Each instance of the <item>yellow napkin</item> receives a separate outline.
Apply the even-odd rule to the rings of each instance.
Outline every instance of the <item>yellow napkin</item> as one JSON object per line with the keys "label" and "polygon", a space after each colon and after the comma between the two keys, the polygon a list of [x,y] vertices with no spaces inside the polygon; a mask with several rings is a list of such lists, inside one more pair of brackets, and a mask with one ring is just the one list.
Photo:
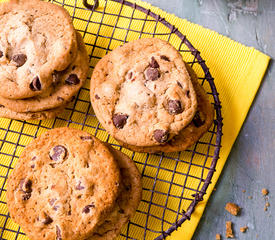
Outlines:
{"label": "yellow napkin", "polygon": [[[253,48],[244,46],[215,32],[184,20],[141,1],[136,1],[137,4],[149,9],[163,17],[169,22],[177,27],[200,52],[214,78],[222,105],[222,115],[224,119],[222,146],[215,173],[203,201],[198,204],[189,221],[185,221],[183,225],[168,238],[174,240],[191,239],[205,208],[206,204],[222,170],[232,146],[238,134],[247,114],[266,70],[270,58]],[[89,126],[97,127],[97,120],[92,117],[85,118],[85,114],[80,113],[87,110],[88,104],[78,101],[75,107],[79,112],[74,114],[70,117],[71,110],[66,110],[57,121],[49,120],[40,122],[34,121],[26,123],[4,119],[0,119],[0,175],[5,177],[8,172],[8,167],[13,157],[13,168],[24,146],[29,143],[34,135],[39,135],[50,127],[66,126],[69,118],[78,123],[86,122],[84,129],[94,134],[102,140],[108,140],[105,132],[100,130],[96,131]],[[101,22],[104,0],[100,1],[100,6],[97,12],[90,16],[90,11],[77,9],[84,6],[80,0],[74,6],[75,0],[65,0],[66,9],[75,16],[74,25],[79,30],[92,32],[98,35],[96,45],[113,49],[123,43],[113,40],[109,45],[109,40],[100,36],[109,36],[118,39],[124,39],[126,31],[117,29],[113,32],[113,26],[116,21],[116,17],[106,14],[102,21],[105,25],[100,28],[98,22]],[[0,233],[3,239],[15,239],[18,226],[5,216],[8,212],[6,206],[5,191],[1,191],[0,204]],[[135,154],[134,158],[140,170],[146,175],[154,178],[157,170],[153,167],[149,167],[149,164],[158,166],[160,157],[150,155],[147,159],[145,154]],[[126,7],[120,10],[120,3],[109,2],[106,11],[110,13],[119,13],[125,16],[131,16],[132,8]],[[158,181],[156,185],[152,185],[152,179],[144,177],[143,187],[153,188],[157,191],[163,192],[167,191],[165,182]],[[141,228],[131,225],[129,232],[134,239],[143,239],[144,232]],[[132,221],[143,226],[146,220],[146,215],[138,212]],[[204,178],[208,172],[202,172],[200,168],[192,166],[189,174],[200,178],[202,173]],[[171,181],[171,172],[159,170],[157,178]],[[148,221],[148,227],[159,230],[161,229],[159,220],[151,218]],[[154,205],[149,212],[153,215],[162,217],[162,209]],[[128,18],[120,18],[116,27],[127,27],[130,23]],[[189,164],[179,163],[176,171],[187,173]],[[141,21],[133,20],[130,28],[139,31],[142,27]],[[86,34],[84,39],[86,43],[94,44],[96,35]],[[102,57],[106,53],[105,49],[95,48],[93,52],[94,56]],[[197,186],[196,179],[188,176],[186,186],[193,187]],[[151,199],[156,203],[163,204],[164,198],[155,194]],[[88,92],[83,90],[79,94],[80,99],[90,100]],[[172,201],[166,205],[172,209],[177,209],[178,203],[171,197]],[[126,41],[138,38],[139,34],[135,32],[130,32]],[[174,183],[183,184],[184,178],[180,175],[173,178]],[[174,213],[167,211],[164,216],[167,221],[174,219]],[[155,27],[149,23],[143,28],[145,32],[152,32]],[[145,239],[153,239],[161,234],[148,232]],[[185,153],[179,156],[181,160],[189,161],[191,154]],[[136,10],[133,17],[144,19],[146,15]],[[167,28],[159,24],[156,32],[170,32]],[[159,164],[169,170],[169,159],[165,159]],[[147,211],[148,205],[144,202],[139,206],[139,211]],[[150,201],[150,192],[143,191],[143,199]],[[77,18],[82,18],[98,23],[91,23],[86,30],[86,22]],[[179,40],[173,37],[170,41],[175,46],[179,46]],[[170,190],[174,195],[180,195],[181,188]],[[204,158],[198,157],[193,161],[201,165]],[[6,188],[6,181],[1,176],[0,186]],[[69,123],[69,127],[81,128],[81,124]],[[185,210],[191,202],[183,202],[181,206]],[[188,197],[195,192],[186,190],[184,197]],[[94,66],[99,59],[93,58],[90,63]],[[205,165],[209,167],[212,159],[207,159]],[[20,234],[17,239],[28,239],[24,235]],[[90,54],[93,46],[87,44],[87,48]],[[201,74],[199,67],[195,66],[196,73]],[[124,152],[131,156],[132,152],[124,149]],[[167,154],[166,156],[177,157],[177,154]],[[111,137],[108,142],[115,143]],[[164,230],[170,225],[165,223]],[[151,37],[145,34],[141,37]],[[210,136],[203,136],[206,140]],[[147,166],[143,168],[145,161]],[[122,231],[126,234],[126,228]],[[188,61],[193,59],[184,59]]]}

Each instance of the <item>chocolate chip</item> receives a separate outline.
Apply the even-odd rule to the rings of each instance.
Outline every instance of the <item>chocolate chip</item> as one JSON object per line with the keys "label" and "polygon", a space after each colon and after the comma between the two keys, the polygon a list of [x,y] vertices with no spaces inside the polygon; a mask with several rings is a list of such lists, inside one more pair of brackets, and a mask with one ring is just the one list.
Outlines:
{"label": "chocolate chip", "polygon": [[153,56],[151,59],[151,61],[149,65],[151,68],[159,68],[159,64],[158,63]]}
{"label": "chocolate chip", "polygon": [[177,81],[177,83],[179,87],[183,88],[182,84],[181,83]]}
{"label": "chocolate chip", "polygon": [[64,146],[58,145],[51,149],[51,150],[49,155],[52,160],[57,161],[63,160],[65,159],[67,154],[67,150]]}
{"label": "chocolate chip", "polygon": [[35,167],[34,163],[32,166],[31,164],[31,168],[35,168]]}
{"label": "chocolate chip", "polygon": [[95,95],[95,99],[97,99],[97,100],[101,98],[96,94]]}
{"label": "chocolate chip", "polygon": [[190,90],[187,90],[186,94],[189,99],[190,97]]}
{"label": "chocolate chip", "polygon": [[167,56],[163,55],[161,55],[160,58],[166,61],[170,62],[170,60]]}
{"label": "chocolate chip", "polygon": [[22,179],[20,182],[20,190],[24,192],[25,193],[31,193],[32,191],[32,182],[29,178],[28,180]]}
{"label": "chocolate chip", "polygon": [[129,116],[125,114],[114,114],[113,118],[113,122],[116,127],[117,128],[122,129],[126,123]]}
{"label": "chocolate chip", "polygon": [[27,60],[27,56],[24,54],[18,54],[13,56],[12,57],[12,62],[13,60],[16,64],[16,67],[20,67],[24,65]]}
{"label": "chocolate chip", "polygon": [[72,68],[72,70],[75,70],[76,66],[74,65]]}
{"label": "chocolate chip", "polygon": [[128,79],[131,79],[133,75],[133,72],[129,72],[128,75]]}
{"label": "chocolate chip", "polygon": [[0,104],[0,108],[5,108],[5,106]]}
{"label": "chocolate chip", "polygon": [[145,75],[146,80],[154,81],[157,80],[160,76],[159,70],[158,69],[149,67],[149,68],[146,69],[144,73]]}
{"label": "chocolate chip", "polygon": [[81,140],[86,141],[92,140],[92,137],[90,136],[80,136]]}
{"label": "chocolate chip", "polygon": [[156,130],[155,130],[153,135],[155,140],[160,143],[164,143],[168,140],[169,134],[169,132],[164,130],[158,129]]}
{"label": "chocolate chip", "polygon": [[119,209],[119,211],[117,211],[121,214],[124,214],[124,210],[123,209]]}
{"label": "chocolate chip", "polygon": [[0,51],[0,58],[3,57],[3,53],[4,52]]}
{"label": "chocolate chip", "polygon": [[88,214],[90,212],[90,208],[94,208],[96,206],[92,203],[91,205],[88,205],[83,208],[82,212],[86,214]]}
{"label": "chocolate chip", "polygon": [[56,224],[56,240],[62,240],[61,231],[61,230]]}
{"label": "chocolate chip", "polygon": [[45,217],[42,222],[43,224],[47,225],[53,222],[52,218],[46,214],[45,213]]}
{"label": "chocolate chip", "polygon": [[178,100],[169,100],[168,102],[168,106],[167,110],[169,114],[174,115],[175,115],[179,114],[183,112],[183,108],[181,102]]}
{"label": "chocolate chip", "polygon": [[33,91],[40,91],[41,89],[41,84],[40,80],[38,76],[36,76],[30,84],[30,89]]}
{"label": "chocolate chip", "polygon": [[77,75],[75,74],[70,74],[69,76],[65,81],[66,84],[69,85],[76,85],[80,83],[80,81]]}
{"label": "chocolate chip", "polygon": [[203,121],[200,115],[200,112],[196,112],[196,113],[192,121],[196,127],[198,127],[202,126],[205,122],[204,119]]}
{"label": "chocolate chip", "polygon": [[76,185],[75,189],[77,190],[81,190],[85,189],[85,187],[81,185],[81,181],[78,181],[80,182]]}
{"label": "chocolate chip", "polygon": [[22,200],[26,201],[26,200],[30,199],[31,195],[31,193],[24,193],[22,196]]}
{"label": "chocolate chip", "polygon": [[64,98],[58,96],[57,99],[59,101],[64,101]]}

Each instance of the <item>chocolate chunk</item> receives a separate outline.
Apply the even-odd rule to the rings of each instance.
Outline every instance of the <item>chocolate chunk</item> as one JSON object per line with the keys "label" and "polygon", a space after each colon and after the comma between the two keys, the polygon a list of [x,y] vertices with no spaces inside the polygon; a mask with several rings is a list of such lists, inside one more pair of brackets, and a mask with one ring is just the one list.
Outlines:
{"label": "chocolate chunk", "polygon": [[34,164],[30,166],[32,167],[30,168],[35,168],[35,164]]}
{"label": "chocolate chunk", "polygon": [[80,182],[76,185],[75,189],[77,190],[81,190],[85,189],[85,187],[81,185],[81,181],[78,181]]}
{"label": "chocolate chunk", "polygon": [[5,106],[0,104],[0,108],[5,108]]}
{"label": "chocolate chunk", "polygon": [[20,190],[24,192],[25,193],[31,193],[32,191],[32,182],[29,178],[28,180],[22,179],[20,182]]}
{"label": "chocolate chunk", "polygon": [[86,214],[88,214],[90,212],[90,208],[94,208],[96,206],[92,203],[91,205],[88,205],[83,208],[82,212]]}
{"label": "chocolate chunk", "polygon": [[49,154],[50,158],[55,161],[65,160],[63,159],[65,159],[67,154],[67,150],[64,146],[58,145],[51,149],[51,150]]}
{"label": "chocolate chunk", "polygon": [[169,100],[168,102],[168,106],[167,110],[169,114],[174,115],[175,115],[179,114],[183,112],[183,108],[181,102],[178,100]]}
{"label": "chocolate chunk", "polygon": [[205,122],[204,119],[203,121],[200,115],[200,112],[196,112],[196,113],[192,121],[196,127],[198,127],[202,126]]}
{"label": "chocolate chunk", "polygon": [[96,94],[95,95],[95,99],[97,99],[97,100],[101,98]]}
{"label": "chocolate chunk", "polygon": [[161,55],[160,58],[166,61],[170,62],[170,60],[167,56],[163,55]]}
{"label": "chocolate chunk", "polygon": [[146,69],[144,73],[145,75],[146,80],[154,81],[157,80],[160,76],[159,70],[158,69],[149,67],[149,68]]}
{"label": "chocolate chunk", "polygon": [[187,90],[186,94],[189,99],[190,97],[190,90]]}
{"label": "chocolate chunk", "polygon": [[126,212],[122,209],[118,209],[120,210],[118,211],[120,214],[124,214]]}
{"label": "chocolate chunk", "polygon": [[80,136],[81,140],[86,141],[92,140],[92,137],[90,136]]}
{"label": "chocolate chunk", "polygon": [[33,91],[40,91],[41,89],[41,84],[40,80],[38,76],[36,76],[30,84],[30,89]]}
{"label": "chocolate chunk", "polygon": [[0,49],[0,58],[3,57],[3,53]]}
{"label": "chocolate chunk", "polygon": [[62,240],[61,231],[61,230],[56,224],[56,240]]}
{"label": "chocolate chunk", "polygon": [[179,87],[183,88],[182,84],[181,83],[177,81],[177,83]]}
{"label": "chocolate chunk", "polygon": [[27,56],[24,54],[18,54],[13,56],[12,57],[12,62],[13,60],[16,64],[16,67],[20,67],[24,65],[27,60]]}
{"label": "chocolate chunk", "polygon": [[113,118],[113,122],[116,127],[117,128],[122,129],[126,123],[129,116],[125,114],[114,114]]}
{"label": "chocolate chunk", "polygon": [[158,63],[153,56],[151,59],[151,61],[149,65],[151,68],[159,68],[159,64]]}
{"label": "chocolate chunk", "polygon": [[43,224],[47,225],[53,222],[52,218],[46,214],[45,213],[45,217],[42,222]]}
{"label": "chocolate chunk", "polygon": [[70,74],[69,76],[65,81],[66,84],[69,85],[76,85],[80,83],[80,81],[77,75],[75,74]]}
{"label": "chocolate chunk", "polygon": [[168,140],[169,136],[169,132],[164,130],[158,129],[156,130],[155,130],[153,135],[155,140],[160,143],[164,143]]}

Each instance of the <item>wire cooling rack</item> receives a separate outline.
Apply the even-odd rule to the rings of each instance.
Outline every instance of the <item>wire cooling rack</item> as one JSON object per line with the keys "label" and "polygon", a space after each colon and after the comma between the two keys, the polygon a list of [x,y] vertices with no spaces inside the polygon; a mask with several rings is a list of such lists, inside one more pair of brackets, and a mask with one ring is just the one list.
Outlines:
{"label": "wire cooling rack", "polygon": [[119,239],[164,239],[179,227],[184,221],[189,220],[198,202],[202,200],[213,175],[219,155],[222,132],[222,126],[221,107],[217,91],[212,77],[199,51],[194,48],[185,35],[159,15],[134,3],[122,0],[95,1],[92,6],[87,1],[67,0],[51,0],[55,4],[63,5],[70,13],[77,29],[83,35],[90,58],[90,66],[92,70],[101,57],[116,47],[131,40],[148,37],[157,37],[171,42],[179,51],[182,55],[184,60],[194,69],[199,76],[199,80],[208,93],[215,110],[215,118],[213,126],[200,140],[186,151],[166,154],[143,154],[132,152],[123,148],[111,137],[105,131],[97,120],[92,110],[89,98],[89,81],[79,92],[74,101],[66,108],[64,112],[53,120],[41,121],[19,121],[7,119],[0,119],[0,239],[27,239],[21,228],[10,219],[6,204],[6,182],[9,174],[15,165],[22,150],[32,139],[49,129],[63,126],[67,126],[85,130],[93,134],[102,140],[108,142],[130,156],[135,162],[143,176],[143,194],[141,203],[133,219],[123,229]]}

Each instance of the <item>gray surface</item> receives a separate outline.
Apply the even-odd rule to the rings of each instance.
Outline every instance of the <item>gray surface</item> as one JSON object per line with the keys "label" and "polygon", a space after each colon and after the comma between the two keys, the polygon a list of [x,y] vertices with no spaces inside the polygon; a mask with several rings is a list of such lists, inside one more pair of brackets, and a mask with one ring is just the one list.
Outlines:
{"label": "gray surface", "polygon": [[[200,240],[215,239],[215,233],[221,233],[225,240],[225,221],[229,220],[233,221],[237,239],[251,240],[255,239],[266,240],[270,240],[275,239],[275,221],[274,217],[275,211],[275,159],[274,155],[275,145],[275,68],[272,61],[267,73],[239,136],[236,141],[229,158],[217,185],[217,191],[213,193],[208,204],[205,212],[193,239]],[[257,15],[232,10],[228,4],[232,3],[236,6],[237,1],[213,0],[148,0],[146,1],[180,17],[207,27],[229,37],[246,45],[255,47],[273,58],[275,57],[275,1],[271,0],[260,0],[258,8]],[[224,211],[224,206],[229,200],[238,204],[243,208],[241,216],[234,217]],[[261,189],[265,187],[270,190],[269,199],[271,206],[267,212],[264,211],[265,200],[261,195]],[[240,233],[239,228],[244,225],[249,225],[249,230],[245,233]],[[247,198],[252,195],[252,199]],[[246,193],[241,192],[245,189]]]}

